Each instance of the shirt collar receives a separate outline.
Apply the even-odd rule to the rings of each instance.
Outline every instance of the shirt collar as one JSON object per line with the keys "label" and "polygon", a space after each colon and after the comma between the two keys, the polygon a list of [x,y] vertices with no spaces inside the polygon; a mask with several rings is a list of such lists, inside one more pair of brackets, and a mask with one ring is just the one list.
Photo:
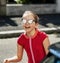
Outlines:
{"label": "shirt collar", "polygon": [[[38,32],[37,28],[35,34],[31,37],[30,38],[32,38],[32,39],[36,37]],[[27,33],[24,34],[25,38],[27,38],[28,40],[29,37],[25,34]]]}

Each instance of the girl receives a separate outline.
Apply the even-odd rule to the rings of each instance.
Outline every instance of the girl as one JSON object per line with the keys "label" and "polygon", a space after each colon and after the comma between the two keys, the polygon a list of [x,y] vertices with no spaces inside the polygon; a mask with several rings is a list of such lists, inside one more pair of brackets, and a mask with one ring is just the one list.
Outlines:
{"label": "girl", "polygon": [[47,55],[49,51],[48,52],[48,48],[50,44],[48,37],[46,33],[38,30],[38,21],[39,19],[37,15],[31,11],[25,11],[22,17],[22,25],[25,31],[25,33],[22,33],[19,37],[17,41],[17,55],[15,57],[6,59],[5,58],[4,63],[17,62],[19,62],[22,58],[24,48],[26,52],[28,57],[28,63],[40,63],[43,58]]}

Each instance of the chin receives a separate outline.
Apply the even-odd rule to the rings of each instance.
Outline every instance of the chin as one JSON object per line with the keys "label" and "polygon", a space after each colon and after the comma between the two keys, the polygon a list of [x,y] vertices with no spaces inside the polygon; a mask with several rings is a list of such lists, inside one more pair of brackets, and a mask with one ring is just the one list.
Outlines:
{"label": "chin", "polygon": [[32,31],[30,30],[24,30],[28,33],[30,33]]}

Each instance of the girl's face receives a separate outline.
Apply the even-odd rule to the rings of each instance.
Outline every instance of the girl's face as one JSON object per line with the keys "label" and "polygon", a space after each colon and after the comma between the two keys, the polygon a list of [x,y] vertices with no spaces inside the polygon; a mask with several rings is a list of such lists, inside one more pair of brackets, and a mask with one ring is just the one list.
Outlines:
{"label": "girl's face", "polygon": [[22,23],[23,27],[26,32],[33,32],[31,31],[35,30],[36,26],[37,28],[37,23],[35,23],[35,20],[33,16],[32,15],[28,15],[24,17],[23,16]]}

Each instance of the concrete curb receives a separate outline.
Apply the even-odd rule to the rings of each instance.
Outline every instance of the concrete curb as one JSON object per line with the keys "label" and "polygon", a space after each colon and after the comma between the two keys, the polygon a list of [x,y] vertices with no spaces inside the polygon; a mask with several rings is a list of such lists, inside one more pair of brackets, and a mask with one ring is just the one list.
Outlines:
{"label": "concrete curb", "polygon": [[[24,30],[13,30],[11,31],[1,31],[0,34],[0,38],[5,38],[18,37],[22,32],[23,34]],[[46,32],[47,34],[54,33],[60,33],[60,27],[56,27],[58,28],[43,28],[39,30]]]}

